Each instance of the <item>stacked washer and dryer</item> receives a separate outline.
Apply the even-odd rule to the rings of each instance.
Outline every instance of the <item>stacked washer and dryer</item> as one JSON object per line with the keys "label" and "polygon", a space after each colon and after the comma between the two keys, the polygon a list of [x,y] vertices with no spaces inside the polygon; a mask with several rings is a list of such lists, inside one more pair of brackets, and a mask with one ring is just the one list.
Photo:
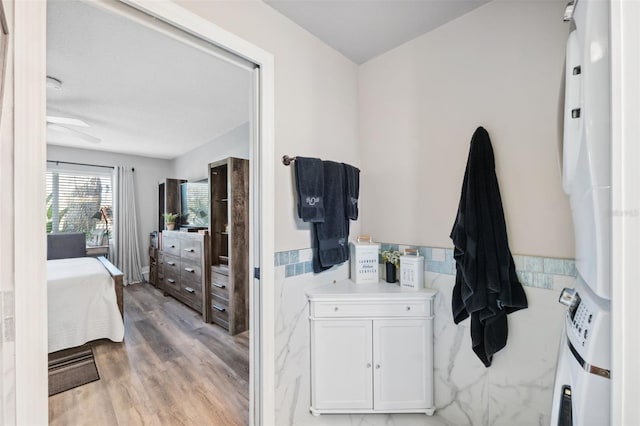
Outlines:
{"label": "stacked washer and dryer", "polygon": [[610,424],[611,366],[611,286],[610,269],[611,223],[611,176],[610,87],[609,18],[610,2],[602,0],[575,0],[567,6],[564,19],[573,27],[567,43],[563,157],[563,187],[569,196],[574,225],[577,275],[576,286],[572,289],[564,289],[559,301],[567,307],[558,357],[551,420],[551,426],[584,425],[606,425]]}

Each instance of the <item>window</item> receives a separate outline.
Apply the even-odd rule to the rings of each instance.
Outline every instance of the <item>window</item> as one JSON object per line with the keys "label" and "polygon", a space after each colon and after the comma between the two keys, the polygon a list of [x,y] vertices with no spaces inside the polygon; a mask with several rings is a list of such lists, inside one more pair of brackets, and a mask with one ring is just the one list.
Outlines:
{"label": "window", "polygon": [[[81,232],[85,233],[88,245],[105,245],[113,230],[112,215],[113,199],[113,191],[112,176],[108,169],[100,168],[84,168],[80,170],[65,170],[52,167],[47,171],[46,180],[47,201],[46,206],[46,227],[47,233],[66,232]],[[94,171],[88,169],[99,169]]]}

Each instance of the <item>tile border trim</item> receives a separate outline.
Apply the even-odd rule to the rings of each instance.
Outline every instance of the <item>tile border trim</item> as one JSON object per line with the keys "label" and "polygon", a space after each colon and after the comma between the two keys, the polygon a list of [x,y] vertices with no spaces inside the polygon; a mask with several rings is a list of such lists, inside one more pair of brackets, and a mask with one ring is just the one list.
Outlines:
{"label": "tile border trim", "polygon": [[[513,255],[517,275],[521,283],[525,286],[551,290],[559,290],[564,287],[569,287],[573,285],[577,272],[574,259],[552,258],[548,257],[523,255]],[[431,272],[449,275],[455,275],[455,262],[453,258],[453,249],[427,246],[406,245],[391,243],[381,243],[381,250],[396,250],[403,251],[407,248],[417,249],[425,259],[425,272]],[[287,278],[305,274],[312,273],[312,256],[313,252],[310,248],[276,252],[274,256],[274,265],[276,269],[276,274],[283,278]]]}

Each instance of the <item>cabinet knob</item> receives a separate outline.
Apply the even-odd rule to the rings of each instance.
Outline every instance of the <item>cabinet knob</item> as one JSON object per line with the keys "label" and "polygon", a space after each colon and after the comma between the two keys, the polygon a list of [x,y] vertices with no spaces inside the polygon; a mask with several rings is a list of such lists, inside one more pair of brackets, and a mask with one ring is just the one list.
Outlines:
{"label": "cabinet knob", "polygon": [[410,305],[409,307],[408,305],[406,308],[407,311],[410,311],[411,309]]}
{"label": "cabinet knob", "polygon": [[340,309],[337,307],[338,306],[334,307],[334,311],[338,311]]}
{"label": "cabinet knob", "polygon": [[371,368],[372,364],[371,363],[367,363],[366,366],[366,368]]}
{"label": "cabinet knob", "polygon": [[380,369],[381,365],[380,367],[380,364],[376,364],[375,368],[378,369]]}

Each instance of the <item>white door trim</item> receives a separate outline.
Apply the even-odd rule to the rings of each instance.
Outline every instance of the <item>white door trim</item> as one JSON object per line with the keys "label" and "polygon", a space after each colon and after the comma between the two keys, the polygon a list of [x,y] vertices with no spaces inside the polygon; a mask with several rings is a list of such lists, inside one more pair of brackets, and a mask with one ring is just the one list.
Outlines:
{"label": "white door trim", "polygon": [[41,425],[48,423],[47,323],[46,250],[44,226],[45,192],[46,151],[45,136],[46,94],[45,82],[46,72],[46,2],[15,0],[14,5],[13,51],[14,59],[14,130],[13,145],[14,181],[13,228],[9,238],[13,240],[14,253],[15,341],[15,418],[18,425]]}
{"label": "white door trim", "polygon": [[611,4],[611,58],[612,108],[611,112],[612,158],[612,242],[611,246],[612,278],[612,340],[611,344],[612,366],[611,425],[636,424],[640,418],[640,406],[638,402],[638,379],[640,375],[640,335],[637,331],[637,302],[640,297],[638,282],[640,275],[640,264],[637,259],[640,254],[640,170],[638,166],[640,159],[640,125],[637,120],[640,113],[640,83],[637,76],[640,70],[640,29],[637,24],[640,19],[640,2],[613,0]]}
{"label": "white door trim", "polygon": [[[45,78],[46,40],[46,2],[16,1],[16,55],[15,72],[16,99],[23,99],[15,104],[15,175],[16,211],[24,216],[15,219],[16,311],[16,411],[18,424],[46,424],[48,419],[46,358],[47,350],[46,334],[47,302],[43,284],[46,280],[45,263],[45,235],[42,227],[34,226],[44,208],[45,192],[44,183],[46,148],[44,120],[46,104]],[[260,346],[252,345],[255,349],[253,370],[259,371],[260,378],[251,378],[254,413],[249,418],[266,425],[275,424],[274,378],[274,264],[273,260],[274,236],[274,56],[176,4],[165,0],[120,0],[132,6],[259,66],[259,87],[257,113],[259,124],[256,135],[252,143],[253,165],[254,186],[261,193],[258,215],[260,234],[259,264],[261,268],[261,285],[253,290],[260,309],[253,321],[254,330],[260,329]]]}

